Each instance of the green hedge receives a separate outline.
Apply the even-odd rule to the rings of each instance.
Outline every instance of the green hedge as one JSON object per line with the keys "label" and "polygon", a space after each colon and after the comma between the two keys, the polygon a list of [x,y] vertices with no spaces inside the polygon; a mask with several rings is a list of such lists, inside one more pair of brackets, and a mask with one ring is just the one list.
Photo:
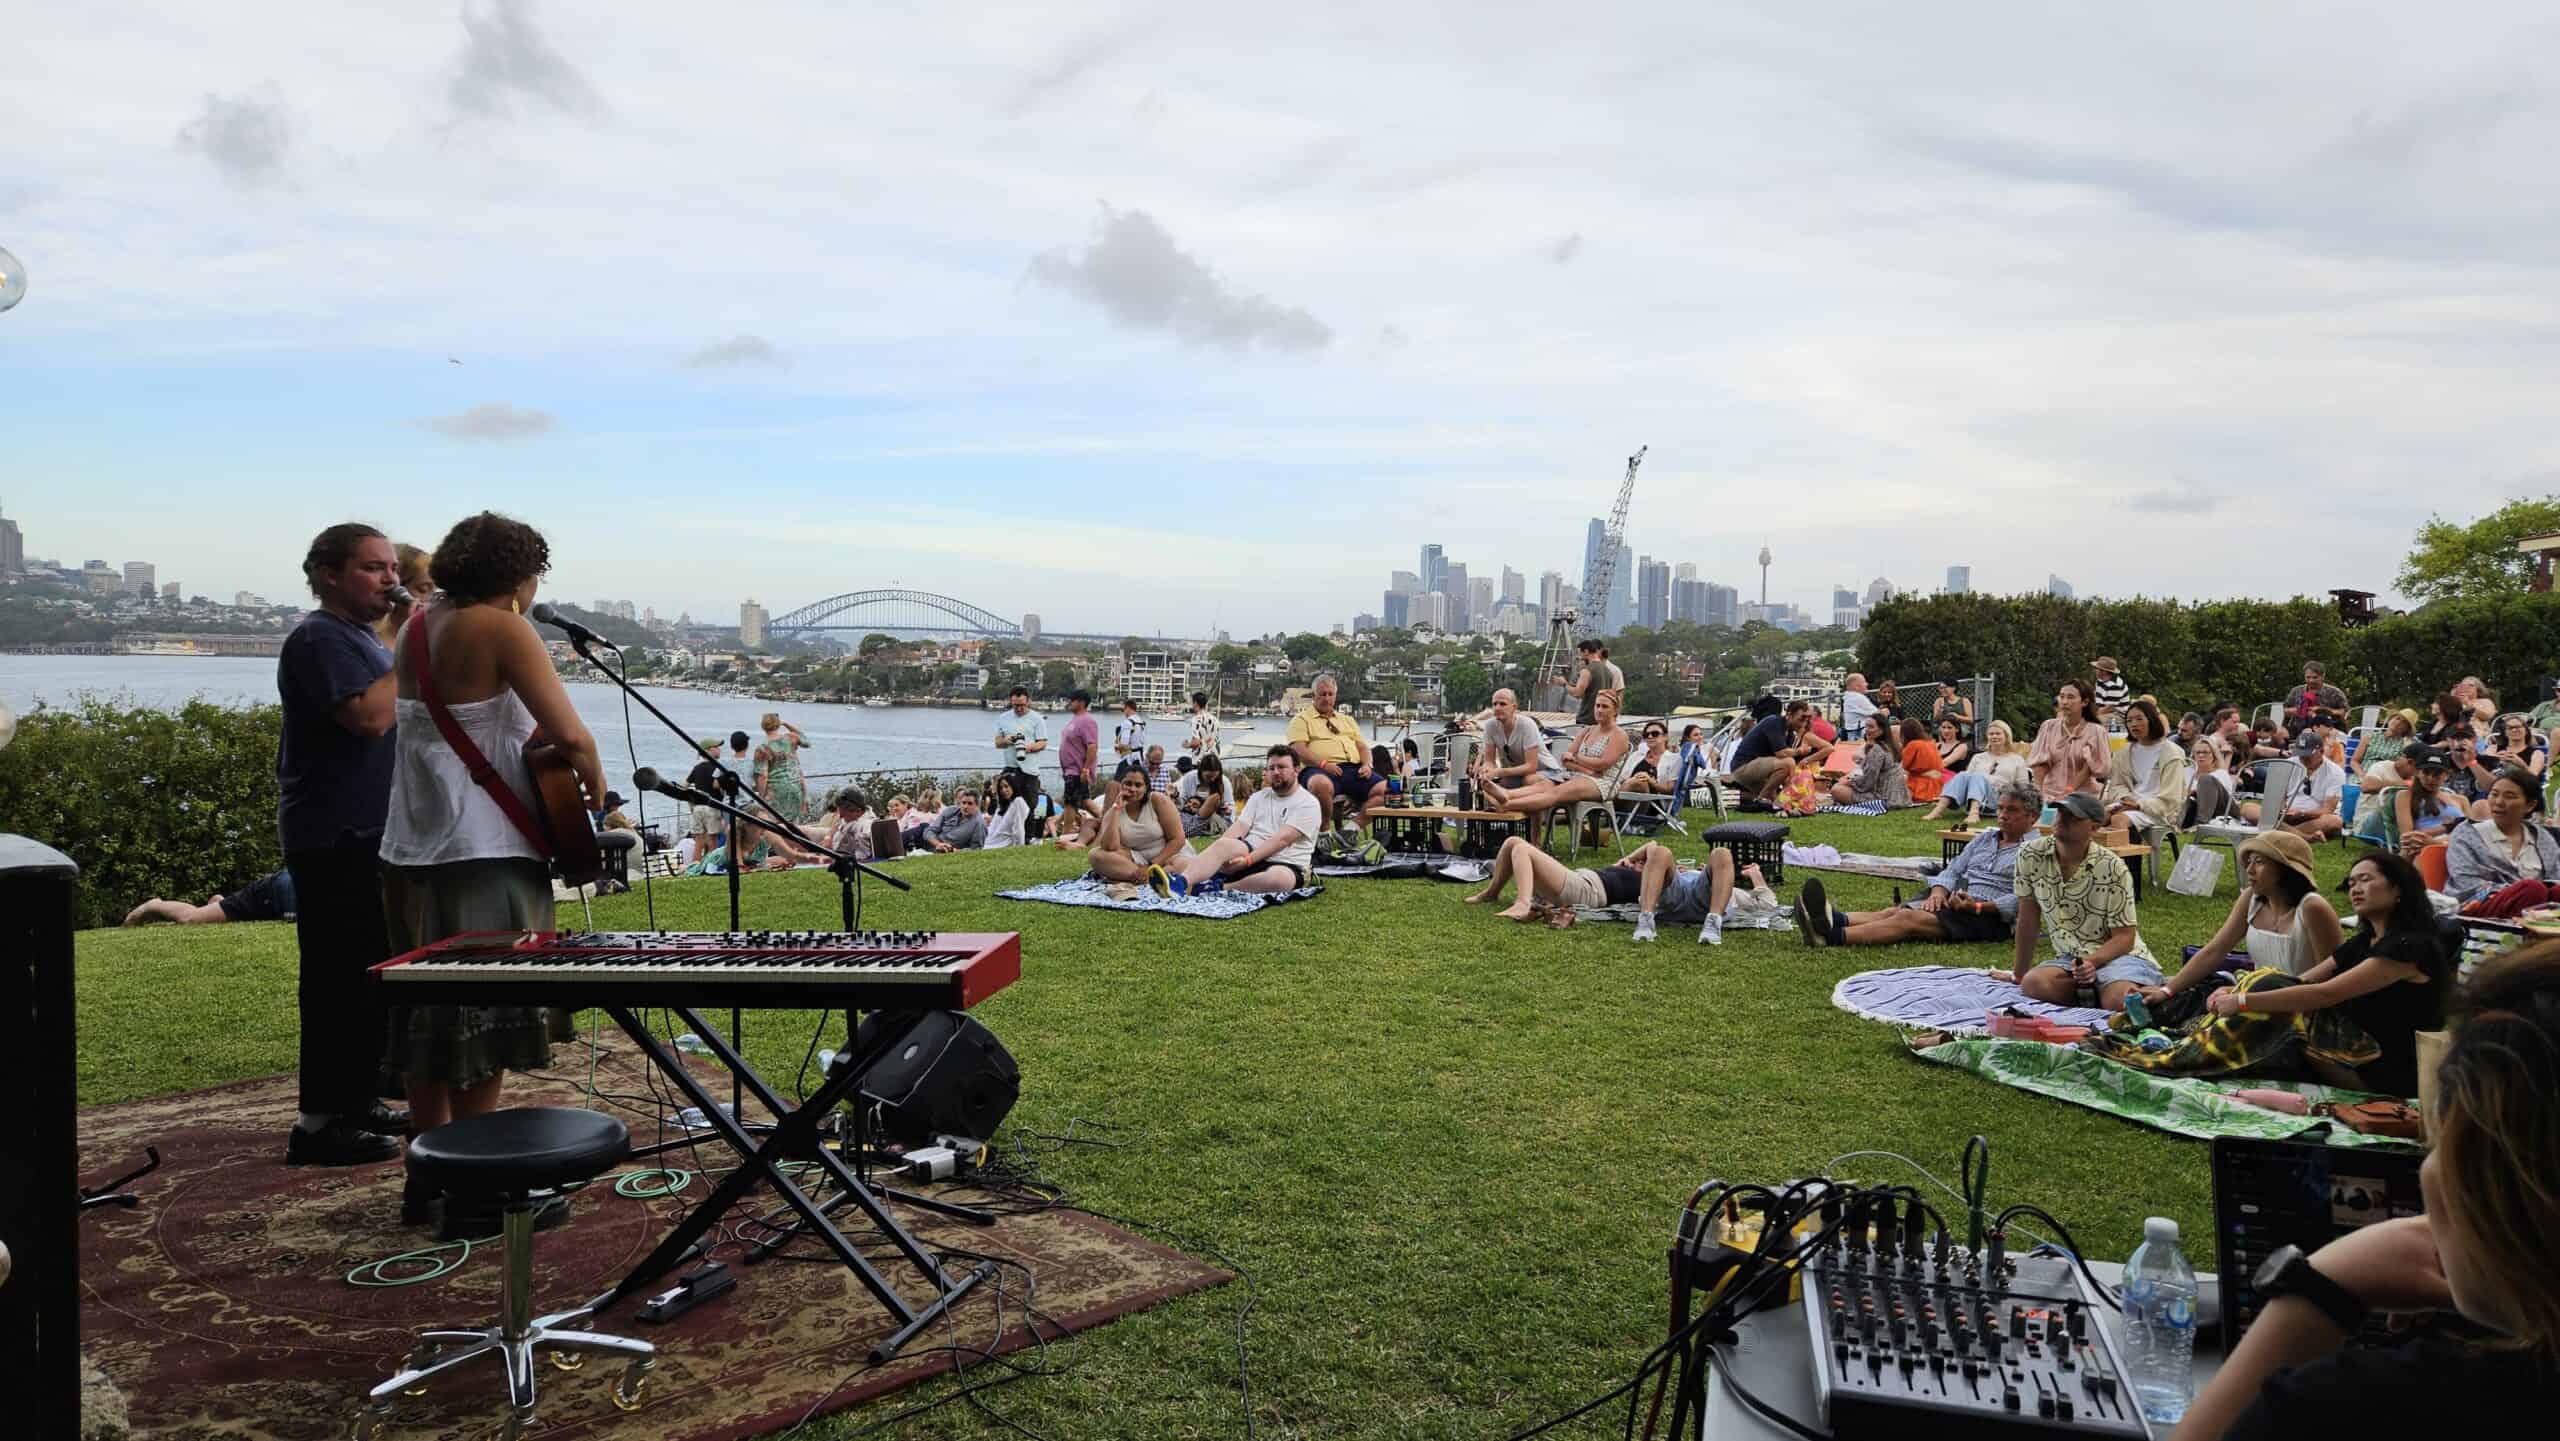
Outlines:
{"label": "green hedge", "polygon": [[2154,694],[2170,717],[2223,699],[2251,706],[2281,698],[2299,681],[2302,662],[2317,659],[2354,702],[2418,707],[2466,674],[2478,674],[2511,708],[2529,708],[2560,664],[2560,594],[2515,594],[2445,602],[2349,631],[2327,600],[2179,602],[2138,598],[2124,601],[1973,595],[1902,596],[1878,605],[1860,635],[1859,663],[1869,678],[1961,676],[1990,671],[1998,678],[1996,712],[2025,738],[2051,711],[2051,688],[2067,677],[2089,678],[2095,657],[2112,655],[2137,694]]}
{"label": "green hedge", "polygon": [[133,904],[151,895],[197,901],[261,877],[282,865],[276,826],[278,788],[275,771],[282,716],[279,707],[230,708],[197,701],[174,713],[86,696],[72,709],[43,709],[21,718],[16,740],[0,754],[0,829],[42,840],[82,866],[81,925],[116,925]]}

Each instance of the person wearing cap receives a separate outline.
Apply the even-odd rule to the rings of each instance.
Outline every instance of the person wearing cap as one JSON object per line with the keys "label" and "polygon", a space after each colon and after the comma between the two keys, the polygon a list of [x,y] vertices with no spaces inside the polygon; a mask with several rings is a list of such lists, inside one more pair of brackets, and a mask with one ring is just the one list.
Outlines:
{"label": "person wearing cap", "polygon": [[2445,790],[2451,773],[2451,760],[2442,749],[2419,742],[2407,748],[2398,760],[2412,772],[2406,786],[2386,792],[2398,849],[2403,856],[2413,858],[2428,845],[2445,843],[2448,828],[2468,818],[2462,801]]}
{"label": "person wearing cap", "polygon": [[2342,922],[2330,901],[2319,893],[2311,844],[2300,835],[2281,830],[2250,837],[2237,848],[2244,884],[2221,928],[2166,983],[2140,988],[2144,999],[2155,1006],[2181,994],[2213,988],[2227,958],[2238,950],[2250,969],[2270,968],[2298,977],[2334,953],[2345,938]]}
{"label": "person wearing cap", "polygon": [[[2340,834],[2344,824],[2338,813],[2345,780],[2344,768],[2327,756],[2324,742],[2316,730],[2307,730],[2293,742],[2292,756],[2303,768],[2302,780],[2285,800],[2282,827],[2315,842]],[[2242,817],[2253,823],[2258,822],[2263,804],[2272,803],[2264,800],[2243,805]]]}
{"label": "person wearing cap", "polygon": [[2076,792],[2097,800],[2114,758],[2107,728],[2091,715],[2095,695],[2089,683],[2074,678],[2061,681],[2055,696],[2055,714],[2040,725],[2029,751],[2028,766],[2048,802]]}
{"label": "person wearing cap", "polygon": [[2019,900],[2014,876],[2019,854],[2035,832],[2043,801],[2034,786],[2022,780],[2003,788],[1997,799],[1997,827],[1978,832],[1932,881],[1926,894],[1894,908],[1867,912],[1843,912],[1830,903],[1819,877],[1805,880],[1794,909],[1797,931],[1808,946],[1858,946],[1913,942],[1988,942],[2011,938]]}
{"label": "person wearing cap", "polygon": [[2454,826],[2447,841],[2445,891],[2461,903],[2466,916],[2508,917],[2560,898],[2560,844],[2537,819],[2544,806],[2540,778],[2512,765],[2500,771],[2486,798],[2489,816]]}
{"label": "person wearing cap", "polygon": [[[2094,1005],[2122,1011],[2125,997],[2139,986],[2158,986],[2164,977],[2139,934],[2132,875],[2123,859],[2093,841],[2108,812],[2095,795],[2074,792],[2054,799],[2053,831],[2019,846],[2014,878],[2018,897],[2013,974],[2027,997],[2059,1005]],[[2055,955],[2038,962],[2037,942],[2049,937]]]}
{"label": "person wearing cap", "polygon": [[2094,717],[2107,725],[2111,730],[2121,725],[2121,717],[2131,694],[2130,684],[2122,674],[2116,660],[2108,656],[2100,656],[2091,663],[2095,676],[2095,702]]}
{"label": "person wearing cap", "polygon": [[2459,800],[2475,820],[2486,816],[2486,796],[2495,779],[2495,771],[2480,758],[2477,739],[2470,727],[2461,727],[2454,730],[2442,746],[2447,757],[2450,771],[2444,786],[2446,796]]}
{"label": "person wearing cap", "polygon": [[[691,808],[696,857],[707,855],[719,843],[724,827],[724,818],[721,812],[711,805],[697,804]],[[720,784],[719,741],[715,739],[700,742],[703,757],[689,772],[686,783],[692,789],[706,796],[714,794]]]}

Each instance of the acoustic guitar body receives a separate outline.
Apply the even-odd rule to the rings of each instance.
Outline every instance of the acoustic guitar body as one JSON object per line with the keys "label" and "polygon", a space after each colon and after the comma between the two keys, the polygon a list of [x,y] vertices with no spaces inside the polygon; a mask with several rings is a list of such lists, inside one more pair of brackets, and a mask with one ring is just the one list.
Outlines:
{"label": "acoustic guitar body", "polygon": [[537,741],[526,744],[523,755],[535,794],[535,813],[550,842],[553,860],[562,881],[572,888],[593,884],[603,877],[602,854],[579,779],[566,754],[553,742]]}

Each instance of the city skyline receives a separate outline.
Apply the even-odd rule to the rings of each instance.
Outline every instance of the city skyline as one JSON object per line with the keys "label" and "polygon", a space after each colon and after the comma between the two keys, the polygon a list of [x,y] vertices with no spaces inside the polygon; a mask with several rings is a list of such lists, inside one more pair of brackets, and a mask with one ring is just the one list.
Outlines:
{"label": "city skyline", "polygon": [[2540,6],[2335,14],[2217,10],[2210,67],[2181,8],[2127,10],[2095,49],[2073,28],[1986,9],[1889,8],[1857,16],[1625,4],[1560,31],[1544,13],[1493,6],[1455,38],[1438,8],[1393,1],[1286,27],[1214,7],[1057,9],[990,26],[969,10],[774,4],[741,29],[653,0],[600,10],[534,0],[381,10],[313,42],[307,16],[27,0],[49,62],[12,76],[13,168],[0,185],[0,242],[27,264],[32,288],[0,321],[9,511],[40,552],[150,555],[196,593],[294,595],[306,538],[350,517],[422,545],[483,506],[522,516],[551,538],[557,594],[635,594],[661,610],[726,615],[749,593],[779,610],[866,585],[919,587],[1077,631],[1316,630],[1359,610],[1425,534],[1476,566],[1579,577],[1577,521],[1609,511],[1626,454],[1650,445],[1625,534],[1633,556],[1679,559],[1756,597],[1752,555],[1772,546],[1771,599],[1818,612],[1832,582],[1967,563],[1983,592],[2036,588],[1991,539],[2065,492],[2104,544],[2044,565],[2087,595],[2247,596],[2275,586],[2236,507],[2245,495],[2317,495],[2327,527],[2320,581],[2392,594],[2399,553],[2430,512],[2461,520],[2547,487],[2555,465],[2537,356],[2560,285],[2534,248],[2560,192],[2544,164],[2556,101],[2510,73],[2540,46]]}

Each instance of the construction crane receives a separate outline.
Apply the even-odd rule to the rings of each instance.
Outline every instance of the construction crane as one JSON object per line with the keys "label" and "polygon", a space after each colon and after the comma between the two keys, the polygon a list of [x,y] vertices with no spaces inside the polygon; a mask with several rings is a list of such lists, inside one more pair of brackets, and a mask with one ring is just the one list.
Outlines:
{"label": "construction crane", "polygon": [[[1580,596],[1582,604],[1595,607],[1595,629],[1605,622],[1619,554],[1624,541],[1636,474],[1650,447],[1645,445],[1627,459],[1624,477],[1599,547],[1588,559]],[[1547,653],[1540,670],[1539,701],[1536,708],[1552,711],[1566,709],[1564,693],[1576,644],[1577,609],[1569,606],[1559,615],[1550,617]]]}

